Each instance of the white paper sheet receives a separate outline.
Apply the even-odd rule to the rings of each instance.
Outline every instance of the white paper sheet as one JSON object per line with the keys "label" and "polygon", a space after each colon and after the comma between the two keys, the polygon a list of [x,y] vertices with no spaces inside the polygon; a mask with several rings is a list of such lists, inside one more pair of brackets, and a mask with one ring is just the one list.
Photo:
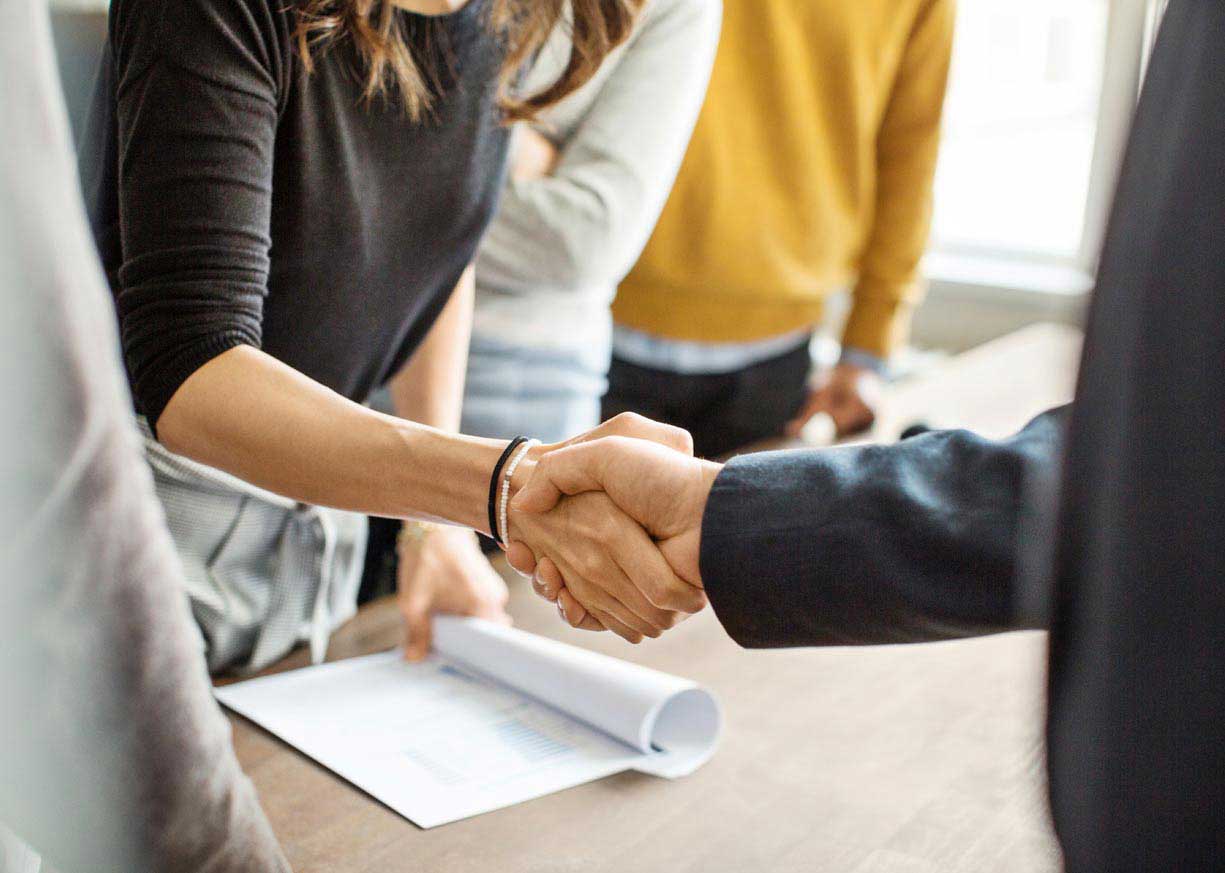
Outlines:
{"label": "white paper sheet", "polygon": [[435,621],[435,653],[423,664],[408,664],[394,651],[252,680],[217,689],[218,700],[257,723],[424,828],[494,810],[629,769],[672,778],[690,773],[713,755],[721,728],[721,713],[712,695],[692,682],[513,629],[473,619],[440,618]]}

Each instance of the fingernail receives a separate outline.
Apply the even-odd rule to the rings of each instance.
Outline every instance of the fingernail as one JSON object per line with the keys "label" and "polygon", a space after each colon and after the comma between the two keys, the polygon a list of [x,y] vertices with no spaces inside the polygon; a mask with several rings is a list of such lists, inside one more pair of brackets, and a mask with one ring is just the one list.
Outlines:
{"label": "fingernail", "polygon": [[556,602],[557,609],[563,621],[569,622],[568,616],[566,614],[563,602],[559,598]]}

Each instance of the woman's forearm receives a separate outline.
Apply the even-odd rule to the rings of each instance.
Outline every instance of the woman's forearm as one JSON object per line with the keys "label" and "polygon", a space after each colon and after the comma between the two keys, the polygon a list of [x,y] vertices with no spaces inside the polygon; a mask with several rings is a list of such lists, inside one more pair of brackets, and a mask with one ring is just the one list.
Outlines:
{"label": "woman's forearm", "polygon": [[173,396],[158,421],[159,438],[168,449],[295,500],[381,516],[438,520],[485,531],[488,478],[504,445],[503,441],[465,437],[373,411],[349,400],[253,347],[241,345],[222,354],[194,372]]}
{"label": "woman's forearm", "polygon": [[394,409],[397,416],[456,433],[460,426],[463,396],[475,293],[473,271],[470,266],[458,282],[447,304],[434,323],[426,337],[406,364],[391,381],[389,386]]}

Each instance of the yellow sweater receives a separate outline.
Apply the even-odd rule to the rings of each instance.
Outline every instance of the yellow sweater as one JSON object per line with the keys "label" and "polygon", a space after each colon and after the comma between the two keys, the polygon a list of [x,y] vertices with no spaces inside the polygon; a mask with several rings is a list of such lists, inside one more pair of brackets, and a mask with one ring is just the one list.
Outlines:
{"label": "yellow sweater", "polygon": [[916,272],[929,235],[932,186],[953,32],[954,0],[724,0],[724,26],[710,88],[679,176],[654,233],[635,268],[621,285],[612,311],[618,323],[667,338],[714,342],[745,342],[783,334],[819,322],[825,296],[854,282],[853,306],[842,340],[846,345],[885,357],[907,334],[910,311],[921,294]]}

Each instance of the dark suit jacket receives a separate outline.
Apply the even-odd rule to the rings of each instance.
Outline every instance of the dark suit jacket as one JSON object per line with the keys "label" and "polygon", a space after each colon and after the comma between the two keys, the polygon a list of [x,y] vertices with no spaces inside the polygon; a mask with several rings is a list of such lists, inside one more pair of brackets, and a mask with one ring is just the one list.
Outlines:
{"label": "dark suit jacket", "polygon": [[703,523],[702,574],[713,606],[733,638],[751,647],[922,641],[1040,626],[1051,627],[1048,736],[1052,810],[1069,871],[1217,871],[1225,869],[1225,476],[1225,0],[1172,0],[1140,102],[1100,268],[1075,406],[1042,416],[1013,439],[993,443],[963,432],[929,434],[893,446],[747,456],[731,462],[715,484]]}

